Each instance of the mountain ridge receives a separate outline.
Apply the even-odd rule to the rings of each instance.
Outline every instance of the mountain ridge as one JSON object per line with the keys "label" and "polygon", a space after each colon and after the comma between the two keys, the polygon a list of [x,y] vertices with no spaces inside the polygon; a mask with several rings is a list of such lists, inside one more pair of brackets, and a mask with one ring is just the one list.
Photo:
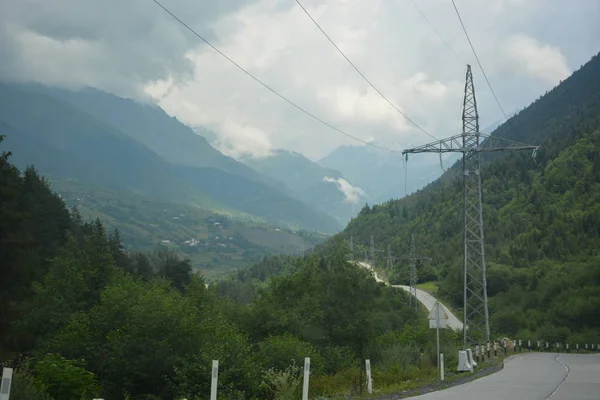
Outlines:
{"label": "mountain ridge", "polygon": [[[260,179],[251,179],[212,167],[198,167],[175,165],[169,163],[143,144],[103,121],[86,113],[73,104],[19,85],[0,84],[1,89],[0,98],[0,119],[14,128],[14,133],[22,132],[37,142],[67,153],[73,159],[77,159],[84,164],[84,168],[70,169],[62,167],[57,171],[48,171],[62,174],[61,178],[73,178],[122,190],[131,190],[137,193],[172,201],[195,204],[201,207],[235,214],[238,210],[232,205],[240,203],[240,199],[250,195],[267,203],[271,198],[277,201],[253,210],[261,213],[256,217],[265,218],[273,223],[332,233],[341,228],[334,219],[313,210],[304,203],[287,194],[285,190],[279,190]],[[222,193],[214,182],[219,178],[225,179],[218,183],[227,186],[227,179],[234,179],[237,183],[236,192],[229,197],[214,198]],[[27,164],[43,163],[44,153],[28,153],[39,158],[21,161]],[[261,176],[258,172],[239,163],[243,171],[250,171],[251,175]],[[22,148],[29,145],[21,140],[13,142]],[[207,142],[189,130],[189,134]],[[206,177],[206,182],[198,181],[200,176]],[[9,137],[7,144],[13,143]]]}

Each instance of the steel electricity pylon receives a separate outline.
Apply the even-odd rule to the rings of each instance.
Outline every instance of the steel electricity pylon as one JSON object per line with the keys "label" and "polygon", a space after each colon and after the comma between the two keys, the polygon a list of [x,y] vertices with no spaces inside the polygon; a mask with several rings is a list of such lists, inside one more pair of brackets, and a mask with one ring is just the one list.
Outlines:
{"label": "steel electricity pylon", "polygon": [[370,263],[373,268],[375,268],[376,264],[376,257],[375,253],[379,253],[384,251],[382,250],[376,250],[375,248],[374,239],[372,235],[371,234],[370,243]]}
{"label": "steel electricity pylon", "polygon": [[388,243],[387,248],[387,254],[386,259],[385,257],[387,263],[386,266],[388,270],[388,271],[392,268],[394,261],[398,258],[392,254],[391,249],[391,247]]}
{"label": "steel electricity pylon", "polygon": [[411,238],[410,253],[406,255],[399,257],[399,259],[408,260],[410,261],[409,279],[410,291],[410,301],[409,305],[412,306],[414,300],[414,306],[416,310],[418,308],[418,304],[416,287],[418,280],[418,275],[417,271],[416,264],[418,260],[431,260],[431,258],[422,256],[416,254],[415,240],[413,234],[411,234]]}
{"label": "steel electricity pylon", "polygon": [[468,344],[480,343],[482,339],[489,342],[490,338],[486,274],[482,209],[482,198],[480,168],[480,153],[484,152],[533,150],[534,157],[539,146],[532,146],[496,137],[480,134],[479,129],[479,119],[471,69],[470,65],[467,65],[462,117],[463,127],[462,134],[403,151],[407,159],[409,153],[442,153],[457,152],[462,153],[463,183],[464,199],[464,256],[463,293],[463,343],[466,349]]}

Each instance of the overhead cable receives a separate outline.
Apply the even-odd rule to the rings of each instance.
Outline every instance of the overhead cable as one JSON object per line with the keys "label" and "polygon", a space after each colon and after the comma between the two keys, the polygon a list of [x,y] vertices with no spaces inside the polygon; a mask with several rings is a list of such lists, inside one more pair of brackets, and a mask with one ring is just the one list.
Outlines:
{"label": "overhead cable", "polygon": [[315,25],[327,39],[334,47],[353,68],[382,98],[395,110],[401,115],[409,122],[419,130],[434,139],[439,140],[415,122],[404,113],[383,94],[356,66],[335,43],[308,11],[301,3],[299,0],[295,0],[296,2]]}
{"label": "overhead cable", "polygon": [[492,87],[490,82],[485,72],[477,54],[472,43],[462,19],[459,11],[454,0],[451,0],[461,25],[469,44],[477,62],[480,68],[490,90],[495,100],[507,121],[509,119],[500,102],[495,92]]}
{"label": "overhead cable", "polygon": [[415,0],[411,0],[414,6],[418,11],[421,16],[434,33],[435,33],[440,40],[454,55],[459,61],[462,64],[466,64],[463,60],[458,54],[450,45],[441,35],[435,28],[431,23],[425,14],[419,6]]}
{"label": "overhead cable", "polygon": [[194,35],[205,43],[220,55],[243,72],[248,76],[281,99],[283,100],[298,110],[331,129],[363,144],[386,151],[397,153],[398,151],[380,146],[374,143],[368,142],[348,133],[317,116],[313,114],[286,97],[258,78],[240,65],[199,34],[182,20],[173,13],[157,0],[151,0],[155,3],[162,9]]}

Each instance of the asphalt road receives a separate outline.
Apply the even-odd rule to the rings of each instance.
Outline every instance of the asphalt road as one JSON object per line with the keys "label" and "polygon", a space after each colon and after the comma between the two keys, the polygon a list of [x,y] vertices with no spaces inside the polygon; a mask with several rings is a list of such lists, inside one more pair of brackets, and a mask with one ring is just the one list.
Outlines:
{"label": "asphalt road", "polygon": [[[428,293],[420,289],[417,289],[417,298],[430,312],[433,307],[437,299],[432,296]],[[443,309],[448,316],[448,326],[453,329],[457,329],[462,331],[463,327],[463,323],[447,308],[444,304],[440,303]],[[410,293],[410,287],[403,285],[391,285],[394,287],[401,288]]]}
{"label": "asphalt road", "polygon": [[583,355],[546,353],[528,353],[508,358],[505,362],[504,369],[496,373],[462,385],[412,398],[426,400],[521,400],[600,400],[600,354]]}
{"label": "asphalt road", "polygon": [[[428,293],[420,289],[417,289],[417,298],[430,312],[433,307],[437,299],[432,296]],[[463,324],[444,304],[440,303],[443,309],[447,314],[449,318],[447,323],[449,327],[453,329],[463,330]],[[376,281],[385,283],[387,286],[387,283],[378,276],[376,270],[375,272],[369,263],[363,262],[358,262],[358,264],[364,268],[369,269],[373,274]],[[392,287],[401,288],[410,293],[410,287],[402,285],[392,285]]]}

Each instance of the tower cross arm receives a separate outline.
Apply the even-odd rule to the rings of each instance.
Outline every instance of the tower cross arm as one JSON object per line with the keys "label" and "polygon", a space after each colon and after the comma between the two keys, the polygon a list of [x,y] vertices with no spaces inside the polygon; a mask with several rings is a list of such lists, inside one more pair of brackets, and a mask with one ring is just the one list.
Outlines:
{"label": "tower cross arm", "polygon": [[395,259],[402,260],[424,260],[431,261],[432,259],[433,258],[423,256],[413,255],[406,255],[398,257]]}
{"label": "tower cross arm", "polygon": [[480,137],[485,139],[481,145],[477,149],[477,151],[482,152],[509,151],[532,150],[534,158],[540,146],[526,144],[506,139],[493,136],[485,135],[480,135]]}
{"label": "tower cross arm", "polygon": [[462,135],[458,135],[426,144],[413,148],[403,150],[401,154],[405,154],[428,153],[440,153],[459,152],[463,152],[464,150]]}
{"label": "tower cross arm", "polygon": [[[463,153],[472,151],[477,152],[517,151],[522,150],[532,150],[535,157],[539,146],[530,145],[493,136],[477,133],[475,134],[460,134],[413,148],[403,150],[401,154],[434,153],[447,153],[454,152]],[[481,140],[483,140],[481,144],[474,147],[470,146],[465,148],[464,144],[465,140],[477,136],[477,144]]]}

